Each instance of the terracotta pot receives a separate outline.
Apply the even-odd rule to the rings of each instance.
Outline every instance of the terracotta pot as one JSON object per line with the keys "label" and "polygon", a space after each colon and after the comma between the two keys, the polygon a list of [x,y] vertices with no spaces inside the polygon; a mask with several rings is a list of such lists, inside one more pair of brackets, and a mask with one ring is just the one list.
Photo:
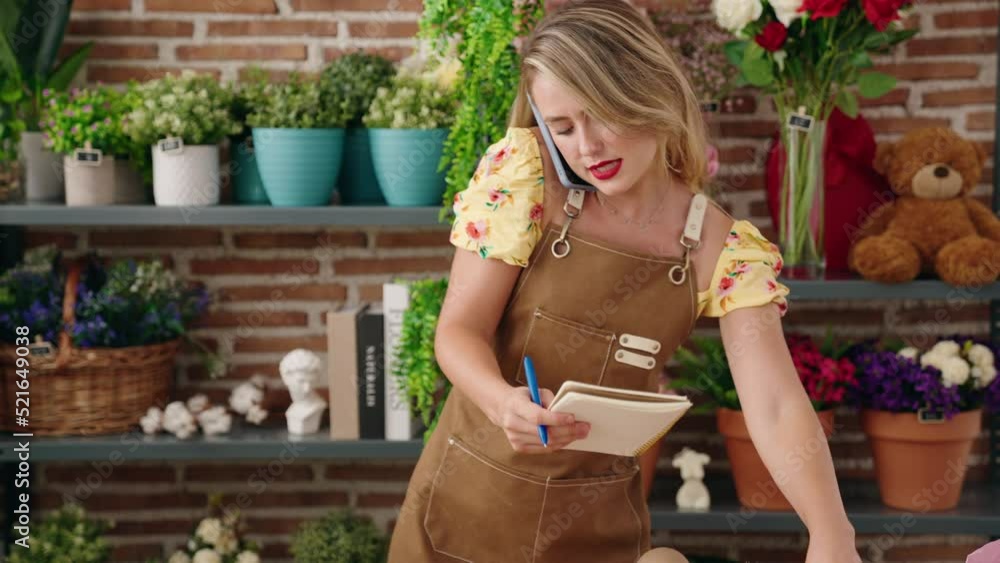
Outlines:
{"label": "terracotta pot", "polygon": [[[780,490],[764,464],[752,442],[741,411],[724,408],[719,408],[716,413],[719,432],[725,437],[727,455],[730,461],[735,487],[741,504],[749,508],[766,511],[790,511],[794,509]],[[827,439],[833,433],[834,417],[834,409],[816,412]],[[810,448],[804,444],[803,455],[808,455]]]}
{"label": "terracotta pot", "polygon": [[957,504],[961,494],[971,447],[982,428],[982,409],[959,413],[950,420],[937,423],[921,423],[915,413],[895,413],[871,410],[862,410],[862,426],[871,443],[878,484],[883,503],[889,507],[922,512],[953,509]]}

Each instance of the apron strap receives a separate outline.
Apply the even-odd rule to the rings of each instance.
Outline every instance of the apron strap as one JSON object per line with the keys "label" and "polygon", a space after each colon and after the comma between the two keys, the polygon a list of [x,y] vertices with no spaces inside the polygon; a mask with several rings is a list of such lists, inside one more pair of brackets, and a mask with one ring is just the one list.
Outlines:
{"label": "apron strap", "polygon": [[559,238],[554,241],[551,246],[551,252],[557,258],[563,258],[571,251],[571,245],[566,237],[572,222],[576,218],[582,213],[585,191],[578,189],[570,189],[563,207],[565,213],[567,218],[563,225]]}
{"label": "apron strap", "polygon": [[696,193],[693,197],[690,204],[684,230],[680,239],[680,243],[684,248],[684,266],[674,265],[668,272],[671,282],[677,285],[683,284],[686,280],[690,265],[690,252],[698,248],[701,242],[700,238],[707,206],[707,197],[701,193]]}

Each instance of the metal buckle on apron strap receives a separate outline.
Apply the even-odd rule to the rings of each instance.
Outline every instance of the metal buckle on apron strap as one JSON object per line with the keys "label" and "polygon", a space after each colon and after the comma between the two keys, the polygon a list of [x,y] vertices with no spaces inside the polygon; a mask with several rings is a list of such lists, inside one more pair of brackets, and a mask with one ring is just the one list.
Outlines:
{"label": "metal buckle on apron strap", "polygon": [[[586,193],[582,190],[572,189],[569,194],[564,204],[563,209],[567,216],[567,221],[563,224],[559,238],[554,241],[551,246],[552,254],[557,258],[562,258],[569,254],[571,247],[570,243],[566,237],[571,224],[582,212],[583,200]],[[560,248],[565,249],[560,252]]]}
{"label": "metal buckle on apron strap", "polygon": [[676,286],[685,283],[690,265],[690,252],[698,248],[701,243],[700,237],[705,214],[707,207],[707,199],[704,194],[698,193],[693,196],[689,209],[684,231],[680,239],[680,243],[684,248],[684,266],[675,265],[668,271],[668,277]]}

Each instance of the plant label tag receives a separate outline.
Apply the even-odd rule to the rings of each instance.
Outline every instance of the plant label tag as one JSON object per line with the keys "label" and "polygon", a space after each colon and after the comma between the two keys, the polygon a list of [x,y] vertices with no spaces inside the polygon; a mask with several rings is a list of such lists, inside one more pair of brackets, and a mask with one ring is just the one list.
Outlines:
{"label": "plant label tag", "polygon": [[945,422],[944,413],[931,411],[925,408],[920,408],[917,412],[918,421],[923,424],[940,424]]}
{"label": "plant label tag", "polygon": [[789,114],[787,121],[787,126],[790,128],[797,129],[803,131],[807,131],[812,127],[813,117],[803,113],[796,113],[794,112]]}
{"label": "plant label tag", "polygon": [[53,355],[54,347],[51,342],[39,340],[28,345],[29,355],[39,357],[45,357]]}
{"label": "plant label tag", "polygon": [[159,140],[157,144],[160,151],[169,154],[179,154],[183,152],[184,142],[180,137],[170,137]]}
{"label": "plant label tag", "polygon": [[88,166],[96,167],[100,166],[103,160],[103,152],[99,149],[77,148],[73,154],[73,161],[76,163]]}
{"label": "plant label tag", "polygon": [[701,111],[705,113],[718,113],[720,109],[720,103],[717,101],[709,101],[701,103]]}

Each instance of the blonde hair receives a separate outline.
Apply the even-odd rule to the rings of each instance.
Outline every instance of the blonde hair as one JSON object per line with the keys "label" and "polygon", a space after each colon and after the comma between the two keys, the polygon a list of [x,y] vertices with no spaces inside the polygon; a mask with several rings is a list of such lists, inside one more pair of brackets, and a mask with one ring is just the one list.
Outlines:
{"label": "blonde hair", "polygon": [[570,2],[549,14],[539,23],[525,42],[518,90],[508,122],[509,127],[532,127],[537,125],[527,99],[528,89],[535,72],[541,73],[568,88],[583,104],[589,114],[619,133],[636,132],[652,133],[659,138],[657,157],[665,174],[672,172],[694,191],[701,191],[707,179],[706,163],[707,132],[697,97],[682,68],[647,18],[623,0],[581,0]]}

